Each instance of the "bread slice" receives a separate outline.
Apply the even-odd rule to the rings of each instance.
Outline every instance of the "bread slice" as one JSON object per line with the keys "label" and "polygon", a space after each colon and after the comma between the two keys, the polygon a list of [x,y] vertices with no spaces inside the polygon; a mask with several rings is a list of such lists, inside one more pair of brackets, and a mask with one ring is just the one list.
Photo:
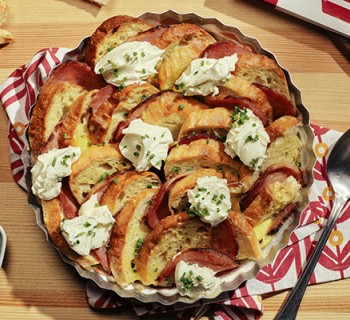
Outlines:
{"label": "bread slice", "polygon": [[265,94],[259,89],[253,85],[248,81],[244,79],[239,77],[240,76],[231,75],[229,79],[223,84],[219,86],[219,95],[226,96],[230,96],[230,95],[238,97],[245,98],[253,102],[256,107],[262,112],[268,121],[272,119],[273,111],[271,106]]}
{"label": "bread slice", "polygon": [[95,267],[99,264],[99,261],[91,255],[81,256],[71,249],[67,242],[60,232],[60,224],[63,218],[65,218],[64,214],[61,208],[59,197],[57,197],[51,200],[42,200],[41,202],[44,222],[51,240],[54,245],[60,252],[73,261],[77,262],[80,265],[85,269],[90,270],[99,270]]}
{"label": "bread slice", "polygon": [[220,136],[226,136],[232,122],[230,115],[233,113],[228,110],[229,109],[217,107],[219,108],[208,109],[202,110],[195,112],[190,113],[185,119],[182,126],[180,130],[178,140],[185,136],[189,134],[204,132],[209,132],[218,134]]}
{"label": "bread slice", "polygon": [[290,204],[300,202],[300,192],[301,186],[297,180],[292,176],[290,176],[282,181],[272,181],[265,186],[258,194],[248,207],[243,211],[244,215],[250,224],[254,227],[262,223],[266,220],[276,215],[283,209]]}
{"label": "bread slice", "polygon": [[144,222],[145,215],[151,203],[152,199],[158,191],[157,189],[145,189],[128,202],[126,204],[117,216],[111,235],[109,254],[111,271],[117,283],[122,286],[126,285],[140,279],[139,275],[136,271],[135,265],[135,261],[138,255],[143,242],[150,230]]}
{"label": "bread slice", "polygon": [[72,166],[72,173],[69,178],[69,185],[72,192],[77,201],[81,204],[84,202],[87,195],[93,186],[115,172],[127,170],[131,168],[131,164],[122,156],[117,145],[109,144],[101,146],[92,146],[82,152],[80,157]]}
{"label": "bread slice", "polygon": [[256,260],[262,257],[262,251],[257,237],[252,227],[247,220],[244,215],[236,211],[231,210],[229,216],[233,225],[235,232],[236,237],[235,239],[238,245],[238,252],[236,257],[238,260],[247,259],[251,259]]}
{"label": "bread slice", "polygon": [[89,111],[91,100],[94,94],[95,94],[99,91],[96,89],[88,92],[76,99],[72,105],[67,115],[64,119],[60,130],[59,139],[59,147],[64,148],[70,146],[79,146],[82,151],[86,150],[92,142],[90,136],[88,128],[88,123],[90,114]]}
{"label": "bread slice", "polygon": [[159,224],[149,234],[145,240],[139,252],[139,258],[134,262],[141,281],[145,285],[157,285],[157,279],[169,261],[180,251],[191,248],[204,248],[210,246],[211,236],[211,226],[203,222],[196,218],[190,218],[186,212],[182,212],[177,214],[169,216],[161,220]]}
{"label": "bread slice", "polygon": [[208,138],[204,139],[195,140],[187,144],[179,145],[171,149],[164,167],[164,172],[167,179],[169,179],[179,174],[183,174],[190,171],[194,171],[203,168],[212,168],[222,170],[228,169],[237,172],[241,166],[240,162],[233,159],[224,152],[224,144],[220,141]]}
{"label": "bread slice", "polygon": [[159,90],[155,87],[150,84],[147,83],[143,84],[132,84],[127,86],[120,91],[116,92],[111,98],[111,102],[114,107],[111,115],[110,120],[106,134],[104,140],[110,142],[112,140],[120,122],[125,121],[129,115],[129,111],[135,107],[149,97],[159,92]]}
{"label": "bread slice", "polygon": [[143,172],[139,173],[135,171],[128,171],[123,174],[115,178],[109,185],[103,194],[100,201],[100,205],[107,205],[110,211],[113,215],[117,214],[126,204],[129,201],[137,196],[141,192],[146,189],[159,189],[161,185],[161,182],[157,175],[151,172]]}
{"label": "bread slice", "polygon": [[200,168],[181,179],[176,182],[171,188],[169,192],[168,201],[168,205],[169,209],[173,214],[178,212],[185,211],[187,207],[188,203],[187,191],[195,187],[197,179],[201,177],[208,176],[214,176],[219,178],[223,178],[223,173],[215,169],[210,169]]}
{"label": "bread slice", "polygon": [[84,88],[77,84],[68,82],[60,82],[52,85],[44,86],[39,94],[37,102],[30,118],[28,131],[30,144],[32,152],[36,155],[40,154],[40,149],[54,131],[56,126],[68,113],[73,103],[80,97],[88,92]]}
{"label": "bread slice", "polygon": [[112,49],[121,44],[127,41],[130,37],[134,36],[138,33],[153,27],[148,23],[140,19],[124,15],[119,15],[106,20],[98,27],[91,37],[86,49],[85,62],[94,70],[95,65],[103,56],[107,54],[108,50]]}
{"label": "bread slice", "polygon": [[270,124],[266,129],[266,130],[270,137],[271,143],[268,148],[269,157],[263,162],[262,166],[262,170],[264,170],[270,166],[276,163],[280,162],[281,158],[283,158],[283,161],[294,165],[296,164],[300,164],[301,160],[301,153],[302,143],[301,139],[299,135],[299,128],[302,124],[300,119],[290,116],[283,116]]}
{"label": "bread slice", "polygon": [[[180,93],[172,91],[162,91],[151,96],[142,103],[132,110],[125,124],[125,128],[133,120],[140,118],[145,122],[154,125],[156,125],[168,128],[171,132],[174,140],[176,140],[179,132],[184,120],[191,112],[206,109],[208,108],[208,106],[192,98],[185,97]],[[117,136],[121,137],[122,134],[119,127]]]}
{"label": "bread slice", "polygon": [[286,98],[290,99],[290,95],[286,78],[281,68],[277,65],[275,61],[263,55],[252,53],[247,53],[239,55],[234,74],[250,83],[257,83],[263,85],[272,89],[280,93],[286,97]]}
{"label": "bread slice", "polygon": [[175,87],[175,82],[187,68],[193,60],[200,57],[207,46],[215,42],[214,38],[202,29],[197,32],[183,37],[177,42],[170,44],[163,55],[163,59],[157,67],[158,73],[158,83],[161,90],[174,89]]}

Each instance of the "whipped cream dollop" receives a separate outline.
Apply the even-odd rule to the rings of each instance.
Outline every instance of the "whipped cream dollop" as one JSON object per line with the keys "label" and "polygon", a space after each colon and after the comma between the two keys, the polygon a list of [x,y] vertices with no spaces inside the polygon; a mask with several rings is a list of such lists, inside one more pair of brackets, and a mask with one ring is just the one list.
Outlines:
{"label": "whipped cream dollop", "polygon": [[195,187],[187,191],[188,200],[190,204],[189,212],[198,215],[201,220],[214,226],[225,220],[228,216],[231,209],[230,193],[227,184],[227,180],[212,176],[205,176],[197,179]]}
{"label": "whipped cream dollop", "polygon": [[187,68],[175,82],[175,87],[185,95],[189,96],[198,95],[206,96],[210,94],[215,95],[219,93],[218,85],[223,83],[230,77],[231,73],[235,70],[235,66],[238,59],[236,54],[224,57],[219,59],[207,58],[201,58],[193,60]]}
{"label": "whipped cream dollop", "polygon": [[43,154],[39,155],[35,164],[31,170],[32,176],[32,192],[40,198],[44,200],[49,200],[54,198],[59,195],[62,187],[62,178],[71,175],[71,167],[73,163],[77,161],[81,153],[80,147],[70,147],[61,149],[53,149]]}
{"label": "whipped cream dollop", "polygon": [[124,87],[133,83],[145,83],[145,79],[152,75],[157,73],[156,66],[158,62],[162,59],[161,55],[163,54],[164,50],[158,48],[145,41],[138,42],[137,41],[123,43],[110,51],[97,62],[94,70],[96,74],[101,74],[107,82],[118,87]]}
{"label": "whipped cream dollop", "polygon": [[181,260],[177,265],[175,271],[175,283],[180,295],[185,296],[192,298],[200,296],[206,296],[212,292],[215,292],[221,283],[221,279],[215,276],[215,272],[211,269],[206,267],[202,267],[196,264],[187,263]]}
{"label": "whipped cream dollop", "polygon": [[106,205],[101,206],[97,200],[97,195],[95,194],[80,207],[78,214],[79,216],[72,219],[63,219],[60,225],[63,237],[65,238],[69,245],[74,251],[83,256],[89,255],[91,250],[96,249],[106,244],[110,236],[110,231],[115,221],[111,213]]}
{"label": "whipped cream dollop", "polygon": [[260,119],[254,115],[252,111],[246,108],[242,109],[236,107],[231,117],[232,117],[233,122],[226,138],[225,145],[225,152],[233,158],[237,155],[244,164],[255,170],[260,169],[263,162],[268,156],[267,147],[270,142],[270,138],[263,125]]}
{"label": "whipped cream dollop", "polygon": [[124,136],[119,145],[120,150],[124,157],[131,161],[137,171],[145,171],[153,167],[160,169],[163,161],[166,159],[169,146],[173,141],[172,135],[169,129],[164,127],[148,124],[144,122],[140,119],[132,120],[128,127],[121,132],[125,135]]}

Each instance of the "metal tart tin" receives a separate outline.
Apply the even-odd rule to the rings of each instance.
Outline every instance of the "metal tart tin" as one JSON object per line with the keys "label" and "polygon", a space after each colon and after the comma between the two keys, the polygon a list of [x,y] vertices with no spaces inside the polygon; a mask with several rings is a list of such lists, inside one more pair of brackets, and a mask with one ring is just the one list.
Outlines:
{"label": "metal tart tin", "polygon": [[[257,53],[262,54],[276,61],[285,74],[292,99],[299,111],[299,115],[303,123],[299,131],[303,146],[302,153],[302,166],[305,170],[307,178],[307,184],[302,193],[302,199],[297,212],[288,220],[274,237],[272,241],[263,251],[263,258],[258,261],[242,261],[239,267],[222,276],[222,284],[216,291],[209,295],[192,298],[180,295],[176,288],[157,288],[136,283],[123,287],[117,284],[112,276],[98,273],[94,271],[87,270],[65,256],[60,252],[62,259],[75,268],[81,277],[92,280],[101,288],[114,291],[120,296],[126,298],[135,298],[145,303],[156,302],[166,305],[195,303],[200,299],[210,299],[214,302],[228,298],[228,292],[237,288],[242,282],[254,278],[260,269],[273,261],[276,253],[288,244],[290,234],[299,224],[300,215],[308,203],[308,192],[313,181],[312,172],[315,158],[312,147],[314,136],[310,126],[309,113],[302,102],[300,91],[295,87],[287,70],[280,66],[275,56],[261,46],[257,39],[246,36],[237,28],[225,25],[213,18],[203,18],[194,13],[180,14],[173,11],[167,11],[160,14],[148,12],[143,14],[139,17],[154,25],[186,22],[198,25],[207,31],[218,40],[227,40],[234,41],[252,49]],[[53,246],[44,223],[42,211],[39,203],[31,191],[30,156],[27,151],[22,158],[27,166],[26,173],[26,180],[29,192],[28,201],[34,210],[37,223],[45,233],[49,243]],[[66,54],[63,61],[72,60],[80,60],[84,52],[89,36],[81,41],[80,45]]]}

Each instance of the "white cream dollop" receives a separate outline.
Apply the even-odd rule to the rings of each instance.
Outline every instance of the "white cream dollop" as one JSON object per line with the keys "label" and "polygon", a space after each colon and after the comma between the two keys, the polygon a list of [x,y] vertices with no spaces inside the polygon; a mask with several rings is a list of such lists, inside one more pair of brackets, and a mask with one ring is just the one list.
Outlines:
{"label": "white cream dollop", "polygon": [[265,129],[260,119],[254,115],[252,111],[248,109],[243,109],[235,108],[233,119],[233,123],[227,135],[225,143],[225,152],[233,158],[237,155],[244,164],[255,170],[260,169],[263,162],[268,156],[267,148],[270,141],[270,138]]}
{"label": "white cream dollop", "polygon": [[94,70],[96,74],[101,74],[107,82],[118,87],[123,87],[133,83],[144,83],[147,78],[152,75],[157,73],[156,66],[158,62],[162,59],[161,55],[163,54],[164,50],[158,48],[145,41],[140,42],[136,41],[123,43],[110,51],[97,62]]}
{"label": "white cream dollop", "polygon": [[197,264],[190,264],[180,260],[176,267],[175,272],[175,283],[180,295],[185,296],[192,298],[200,296],[207,296],[211,293],[216,291],[219,286],[220,286],[221,282],[220,278],[216,277],[215,273],[212,269],[205,267],[201,267]]}
{"label": "white cream dollop", "polygon": [[187,190],[188,200],[191,205],[189,210],[195,214],[198,215],[201,220],[214,226],[225,220],[228,216],[231,209],[230,193],[227,184],[227,180],[212,176],[205,176],[197,179],[195,188]]}
{"label": "white cream dollop", "polygon": [[173,141],[172,135],[169,129],[164,127],[148,124],[144,122],[140,119],[132,120],[128,127],[121,132],[125,135],[124,136],[119,145],[120,150],[124,157],[131,161],[137,171],[145,171],[153,167],[160,169],[163,161],[166,159],[169,146]]}
{"label": "white cream dollop", "polygon": [[72,219],[63,219],[60,225],[63,237],[65,238],[69,245],[74,251],[83,256],[89,255],[91,250],[96,249],[104,245],[108,240],[110,235],[110,231],[115,221],[111,213],[106,205],[100,206],[97,200],[97,195],[95,194],[81,206],[78,212],[79,216]]}
{"label": "white cream dollop", "polygon": [[199,95],[206,96],[210,94],[215,95],[219,93],[218,85],[225,82],[229,78],[231,73],[235,70],[235,65],[238,59],[236,54],[224,57],[219,59],[207,58],[201,58],[193,60],[191,63],[178,79],[175,81],[175,85],[184,95],[188,96]]}
{"label": "white cream dollop", "polygon": [[49,200],[54,198],[59,195],[62,185],[61,181],[63,177],[69,176],[71,173],[71,167],[73,163],[77,161],[81,153],[80,147],[70,147],[61,149],[53,149],[43,154],[39,155],[35,164],[31,170],[32,176],[32,192],[40,198],[44,200]]}

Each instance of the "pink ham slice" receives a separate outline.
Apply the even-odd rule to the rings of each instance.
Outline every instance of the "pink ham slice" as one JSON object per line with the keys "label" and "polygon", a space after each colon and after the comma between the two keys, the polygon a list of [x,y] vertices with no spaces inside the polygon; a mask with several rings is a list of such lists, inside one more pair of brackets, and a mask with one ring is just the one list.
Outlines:
{"label": "pink ham slice", "polygon": [[177,263],[182,260],[188,263],[196,263],[202,267],[207,267],[218,273],[226,271],[231,270],[237,267],[238,265],[235,261],[225,254],[216,250],[209,248],[193,248],[180,252],[175,258],[168,262],[165,268],[162,272],[158,279],[158,286],[168,286],[174,283],[174,276]]}
{"label": "pink ham slice", "polygon": [[146,214],[146,218],[147,224],[151,229],[155,228],[160,221],[162,219],[171,214],[168,207],[168,197],[170,189],[174,186],[175,183],[185,177],[185,175],[181,175],[183,176],[178,176],[168,181],[162,185],[159,191],[152,200],[152,203],[148,210]]}
{"label": "pink ham slice", "polygon": [[235,260],[238,252],[238,246],[236,240],[235,242],[236,237],[236,233],[230,218],[227,218],[216,226],[212,228],[212,239],[211,248],[212,248],[220,252],[225,254],[231,258],[231,259]]}
{"label": "pink ham slice", "polygon": [[105,245],[101,247],[93,250],[91,251],[91,255],[97,260],[98,260],[102,267],[106,272],[111,273],[109,257],[108,256],[107,249],[106,245]]}
{"label": "pink ham slice", "polygon": [[63,179],[62,184],[62,188],[60,193],[59,196],[60,201],[62,210],[64,215],[66,219],[72,219],[78,216],[79,206],[78,202],[77,202],[72,193],[69,187],[68,180],[69,179]]}
{"label": "pink ham slice", "polygon": [[297,167],[290,164],[280,164],[276,165],[272,165],[266,169],[256,182],[254,184],[248,192],[246,197],[241,201],[241,208],[243,212],[249,206],[263,188],[267,187],[266,186],[278,181],[283,181],[289,177],[289,176],[293,176],[300,184],[303,184],[304,177],[303,176],[303,172]]}
{"label": "pink ham slice", "polygon": [[107,85],[102,76],[96,74],[87,64],[72,60],[63,63],[56,68],[50,76],[49,81],[48,79],[47,84],[53,84],[63,82],[68,82],[75,83],[88,90],[99,89]]}
{"label": "pink ham slice", "polygon": [[288,115],[293,116],[297,116],[297,109],[294,105],[291,100],[287,99],[285,96],[274,90],[260,84],[254,83],[255,86],[264,92],[273,110],[273,118],[276,119],[283,116]]}
{"label": "pink ham slice", "polygon": [[228,56],[232,55],[235,53],[239,54],[243,54],[252,53],[251,50],[247,49],[247,48],[237,44],[233,42],[225,41],[220,41],[222,42],[217,42],[212,44],[207,47],[203,53],[203,57],[208,58],[219,59]]}

